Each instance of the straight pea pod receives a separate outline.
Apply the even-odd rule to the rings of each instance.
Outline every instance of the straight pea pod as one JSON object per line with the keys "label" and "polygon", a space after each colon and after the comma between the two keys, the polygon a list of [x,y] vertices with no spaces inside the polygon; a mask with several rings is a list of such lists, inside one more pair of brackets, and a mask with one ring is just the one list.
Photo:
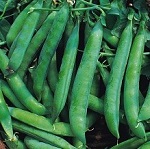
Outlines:
{"label": "straight pea pod", "polygon": [[120,94],[122,82],[125,70],[126,67],[129,54],[132,41],[132,20],[128,20],[127,25],[123,31],[120,38],[115,56],[111,69],[108,82],[107,82],[105,95],[104,104],[104,114],[106,122],[107,125],[110,131],[115,137],[119,139],[119,114],[120,98]]}
{"label": "straight pea pod", "polygon": [[135,135],[141,138],[144,138],[145,136],[145,130],[144,125],[140,122],[138,122],[139,104],[139,83],[141,68],[142,61],[145,43],[146,33],[146,21],[143,19],[142,19],[139,26],[138,31],[133,41],[132,48],[131,46],[131,51],[129,57],[128,63],[125,76],[124,89],[124,106],[126,118],[128,123],[129,127],[133,133]]}
{"label": "straight pea pod", "polygon": [[[26,50],[35,31],[35,29],[39,19],[40,13],[39,11],[36,11],[32,10],[34,11],[29,13],[19,34],[14,51],[13,51],[9,61],[9,67],[13,69],[13,70],[17,70],[19,67],[22,61]],[[43,2],[42,0],[38,0],[33,7],[36,8],[42,8]]]}
{"label": "straight pea pod", "polygon": [[41,91],[42,93],[44,83],[47,75],[48,67],[51,62],[52,57],[53,57],[56,50],[59,42],[65,29],[65,27],[69,17],[69,7],[67,3],[65,3],[60,9],[56,16],[54,21],[51,27],[51,29],[45,41],[40,54],[37,67],[35,69],[32,74],[33,82],[33,89],[36,96],[40,101],[41,98]]}
{"label": "straight pea pod", "polygon": [[8,46],[10,47],[21,30],[23,26],[25,21],[29,14],[28,13],[31,7],[33,7],[33,6],[37,1],[38,0],[34,0],[26,6],[17,17],[14,21],[10,28],[8,33],[6,37],[6,41]]}
{"label": "straight pea pod", "polygon": [[99,55],[100,49],[101,49],[101,45],[103,33],[103,28],[100,21],[98,20],[95,24],[94,28],[92,30],[85,47],[80,64],[77,71],[73,85],[71,96],[71,100],[69,111],[69,116],[71,128],[75,136],[84,144],[86,144],[85,131],[86,133],[86,119],[88,103],[88,99],[89,97],[93,79],[95,70],[96,70],[96,66]]}
{"label": "straight pea pod", "polygon": [[149,112],[150,108],[149,110],[150,102],[150,82],[149,84],[146,96],[143,104],[139,112],[138,119],[138,121],[148,120],[150,117],[150,110]]}
{"label": "straight pea pod", "polygon": [[72,74],[74,67],[75,62],[77,53],[79,38],[79,23],[78,20],[67,42],[66,48],[65,49],[64,54],[61,65],[58,77],[58,81],[56,87],[56,89],[54,95],[54,99],[52,113],[52,121],[54,122],[59,115],[63,108],[64,108],[67,98],[70,85]]}
{"label": "straight pea pod", "polygon": [[23,59],[18,69],[17,68],[17,72],[22,79],[25,75],[29,66],[35,57],[35,56],[39,50],[38,50],[39,48],[46,38],[51,26],[53,22],[57,12],[55,11],[53,12],[51,12],[47,17],[45,21],[44,21],[42,25],[36,33],[32,38],[27,48]]}

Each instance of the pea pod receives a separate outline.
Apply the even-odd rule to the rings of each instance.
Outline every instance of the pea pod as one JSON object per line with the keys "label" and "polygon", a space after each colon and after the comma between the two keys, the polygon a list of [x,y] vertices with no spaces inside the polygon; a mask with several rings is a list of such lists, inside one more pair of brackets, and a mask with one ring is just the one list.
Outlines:
{"label": "pea pod", "polygon": [[150,82],[149,84],[146,96],[143,104],[139,112],[138,119],[138,121],[142,121],[147,120],[150,118],[149,110],[150,100]]}
{"label": "pea pod", "polygon": [[96,64],[99,56],[99,52],[101,48],[101,44],[103,33],[103,28],[100,21],[97,21],[89,37],[85,47],[81,61],[78,69],[75,78],[73,85],[71,96],[71,101],[69,110],[69,114],[70,124],[73,132],[76,137],[84,144],[86,144],[85,132],[86,130],[86,117],[88,104],[88,100],[92,83],[93,77],[94,77],[94,73],[96,69]]}
{"label": "pea pod", "polygon": [[40,100],[41,98],[41,94],[43,87],[43,85],[47,75],[48,67],[55,52],[59,42],[65,29],[66,24],[69,17],[69,7],[67,3],[65,3],[60,9],[56,16],[50,31],[45,41],[40,54],[38,62],[38,66],[36,68],[33,72],[32,74],[33,80],[33,89],[37,98]]}
{"label": "pea pod", "polygon": [[39,140],[40,141],[53,145],[57,147],[59,147],[65,149],[77,149],[67,141],[64,139],[56,135],[54,135],[52,134],[38,129],[22,123],[13,120],[13,128],[17,131],[21,132],[29,136],[34,137],[34,138]]}
{"label": "pea pod", "polygon": [[119,117],[120,99],[120,95],[122,82],[125,70],[126,67],[129,54],[132,41],[132,21],[130,20],[128,20],[127,24],[121,35],[118,45],[114,60],[112,65],[110,73],[108,82],[107,83],[105,94],[104,105],[104,114],[107,125],[110,131],[115,137],[119,139]]}
{"label": "pea pod", "polygon": [[[17,70],[20,65],[22,61],[26,50],[28,46],[35,31],[36,26],[38,22],[40,13],[39,11],[32,11],[34,12],[30,12],[24,23],[24,24],[19,34],[15,48],[10,58],[9,63],[9,67],[13,69],[13,70]],[[42,8],[43,2],[42,0],[38,0],[33,7],[36,8]]]}
{"label": "pea pod", "polygon": [[36,148],[45,149],[62,149],[58,147],[56,147],[51,145],[38,140],[32,137],[26,136],[24,139],[24,141],[26,145],[28,148],[29,149],[38,149]]}
{"label": "pea pod", "polygon": [[[15,95],[18,99],[26,108],[34,113],[41,115],[43,115],[47,113],[47,111],[45,107],[35,99],[35,98],[30,92],[27,88],[25,84],[21,79],[17,73],[13,72],[6,76],[6,79],[10,87],[14,93]],[[19,92],[18,90],[19,88]]]}
{"label": "pea pod", "polygon": [[13,141],[14,137],[15,137],[13,133],[12,121],[11,117],[9,113],[8,107],[5,101],[1,88],[1,83],[0,86],[0,122],[4,131],[5,132],[7,136],[10,141]]}
{"label": "pea pod", "polygon": [[75,62],[77,53],[79,38],[79,22],[77,22],[67,42],[67,43],[62,60],[60,69],[58,77],[58,81],[56,87],[56,89],[54,95],[53,109],[52,114],[52,121],[54,122],[61,112],[65,105],[67,98],[70,85],[72,74],[74,67]]}
{"label": "pea pod", "polygon": [[6,70],[8,66],[9,60],[7,56],[1,48],[0,51],[0,69],[4,75],[6,74]]}
{"label": "pea pod", "polygon": [[22,109],[26,109],[20,102],[14,94],[13,92],[6,81],[4,80],[0,80],[2,92],[3,92],[4,96],[8,98],[14,106]]}
{"label": "pea pod", "polygon": [[142,138],[146,137],[145,136],[145,129],[142,123],[140,122],[138,122],[139,104],[139,83],[141,66],[142,62],[143,54],[145,44],[146,32],[145,34],[146,28],[146,21],[145,21],[142,19],[139,26],[138,31],[135,37],[132,45],[130,54],[127,67],[125,76],[124,89],[124,106],[126,118],[128,123],[129,127],[133,133],[134,134],[139,137]]}
{"label": "pea pod", "polygon": [[35,57],[35,56],[38,52],[40,50],[39,46],[40,47],[46,38],[47,35],[49,30],[50,30],[52,24],[54,19],[57,12],[55,11],[51,13],[50,13],[46,19],[43,23],[42,25],[36,33],[32,38],[28,46],[23,59],[18,69],[17,68],[17,72],[22,79],[25,75],[29,67],[29,66]]}
{"label": "pea pod", "polygon": [[[57,135],[64,136],[73,136],[73,134],[70,128],[70,127],[69,123],[60,122],[56,122],[52,125],[51,119],[47,118],[43,116],[40,116],[38,115],[25,110],[19,109],[20,108],[9,107],[9,111],[11,116],[15,119],[17,119],[17,120],[34,127],[44,131],[52,133]],[[28,116],[28,117],[25,116],[29,115]]]}
{"label": "pea pod", "polygon": [[6,37],[7,44],[10,48],[11,44],[12,44],[19,33],[23,26],[26,18],[28,17],[28,13],[31,7],[33,7],[33,6],[37,1],[38,0],[34,0],[28,4],[21,12],[14,21],[10,28],[8,33]]}
{"label": "pea pod", "polygon": [[149,149],[150,147],[150,141],[146,141],[148,142],[142,144],[138,149]]}

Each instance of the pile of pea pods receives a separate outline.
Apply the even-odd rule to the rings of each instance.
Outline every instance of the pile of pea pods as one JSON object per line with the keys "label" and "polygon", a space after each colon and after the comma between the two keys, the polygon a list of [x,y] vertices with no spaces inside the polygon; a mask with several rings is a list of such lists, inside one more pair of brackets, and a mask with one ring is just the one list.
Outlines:
{"label": "pile of pea pods", "polygon": [[[4,28],[0,27],[0,117],[1,128],[0,135],[8,149],[97,149],[91,146],[86,134],[92,132],[95,125],[100,127],[99,119],[103,118],[106,127],[100,129],[108,129],[108,133],[115,137],[115,142],[109,143],[109,136],[107,139],[108,145],[96,147],[98,148],[117,149],[145,149],[150,148],[150,54],[150,34],[149,30],[150,26],[149,17],[149,1],[139,0],[37,0],[29,0],[15,1],[15,6],[11,10],[8,4],[12,1],[8,0],[5,5],[4,9],[0,16],[0,26],[6,21],[10,25]],[[98,143],[103,144],[105,140],[100,139]],[[1,37],[5,31],[3,38]],[[126,130],[124,133],[122,129]]]}

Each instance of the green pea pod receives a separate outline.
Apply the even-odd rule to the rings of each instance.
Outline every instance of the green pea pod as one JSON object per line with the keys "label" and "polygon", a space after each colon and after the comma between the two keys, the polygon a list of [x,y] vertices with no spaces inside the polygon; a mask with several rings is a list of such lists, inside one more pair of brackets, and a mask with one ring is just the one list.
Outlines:
{"label": "green pea pod", "polygon": [[145,129],[142,123],[140,122],[138,122],[139,106],[139,84],[141,68],[142,61],[144,48],[145,44],[146,33],[146,22],[143,20],[141,20],[138,31],[135,37],[132,45],[130,54],[127,67],[125,76],[124,89],[124,104],[125,114],[129,127],[133,133],[134,134],[139,137],[142,138],[146,137],[145,136]]}
{"label": "green pea pod", "polygon": [[[35,31],[35,29],[39,19],[40,13],[39,11],[36,11],[32,10],[34,11],[29,13],[19,34],[19,36],[17,40],[16,46],[10,58],[9,63],[9,67],[13,69],[13,70],[17,70],[20,65],[22,61],[26,50],[28,46]],[[43,2],[43,0],[38,0],[38,2],[32,7],[37,8],[42,8]]]}
{"label": "green pea pod", "polygon": [[12,141],[10,140],[9,139],[7,135],[6,137],[6,134],[1,133],[2,137],[4,140],[6,144],[9,149],[27,149],[27,147],[24,143],[23,141],[16,137],[16,139]]}
{"label": "green pea pod", "polygon": [[22,109],[26,109],[20,102],[14,94],[13,92],[6,81],[4,80],[0,80],[1,86],[2,91],[5,97],[7,97],[10,102],[11,100],[11,102],[14,106]]}
{"label": "green pea pod", "polygon": [[85,144],[86,144],[85,131],[86,133],[86,119],[88,103],[88,99],[90,94],[90,91],[94,75],[94,73],[96,69],[96,65],[101,47],[101,43],[103,34],[103,28],[100,21],[97,21],[89,37],[85,47],[81,61],[78,69],[75,78],[73,85],[71,96],[71,101],[70,105],[69,114],[70,124],[73,132],[76,137]]}
{"label": "green pea pod", "polygon": [[[43,116],[40,116],[38,115],[25,110],[19,109],[20,108],[9,107],[9,111],[11,116],[16,119],[24,123],[44,131],[59,135],[66,136],[73,136],[72,132],[70,128],[70,125],[67,123],[61,122],[57,122],[52,125],[51,121],[52,120]],[[28,114],[28,118],[27,116]]]}
{"label": "green pea pod", "polygon": [[101,74],[105,87],[107,85],[109,78],[109,71],[105,68],[104,67],[101,63],[101,62],[98,61],[97,63],[97,67],[100,73],[100,76]]}
{"label": "green pea pod", "polygon": [[86,147],[79,139],[75,138],[73,138],[73,145],[78,149],[86,149]]}
{"label": "green pea pod", "polygon": [[26,145],[28,148],[29,149],[38,149],[36,148],[45,149],[62,149],[58,147],[56,147],[51,145],[38,140],[32,137],[26,136],[24,139],[24,141]]}
{"label": "green pea pod", "polygon": [[61,137],[58,136],[44,131],[38,129],[25,124],[17,121],[13,120],[13,128],[17,131],[21,132],[29,136],[34,137],[34,138],[39,140],[40,141],[53,145],[57,147],[59,147],[65,149],[77,149],[67,141]]}
{"label": "green pea pod", "polygon": [[55,94],[54,92],[54,97],[52,113],[52,121],[54,122],[61,112],[65,105],[67,98],[70,85],[72,74],[73,71],[76,58],[78,46],[79,40],[79,22],[77,22],[67,42],[67,43],[62,60],[60,69],[58,77],[58,81],[56,87]]}
{"label": "green pea pod", "polygon": [[111,133],[118,139],[119,139],[119,117],[120,99],[120,95],[122,82],[124,75],[125,69],[126,67],[129,54],[132,41],[132,21],[128,20],[127,24],[121,35],[118,45],[114,60],[112,65],[108,81],[106,87],[104,102],[104,114],[106,122],[107,125]]}
{"label": "green pea pod", "polygon": [[142,121],[147,120],[150,118],[149,108],[150,102],[150,82],[149,84],[146,96],[143,104],[139,112],[138,119],[138,121]]}
{"label": "green pea pod", "polygon": [[53,110],[52,109],[52,104],[54,99],[53,95],[54,96],[47,82],[47,80],[44,85],[44,89],[43,90],[41,100],[42,98],[42,103],[48,110],[49,111]]}
{"label": "green pea pod", "polygon": [[39,50],[39,48],[46,38],[47,35],[50,29],[57,12],[55,11],[51,13],[50,13],[46,19],[43,23],[42,25],[36,33],[32,38],[28,46],[23,59],[22,62],[17,70],[18,73],[21,78],[23,78],[25,75],[29,67],[29,66],[35,57],[35,56]]}
{"label": "green pea pod", "polygon": [[49,66],[48,67],[47,80],[50,87],[53,93],[55,92],[56,86],[58,79],[58,75],[57,62],[56,51],[54,55],[55,56],[53,56]]}
{"label": "green pea pod", "polygon": [[[130,138],[124,141],[119,143],[120,144],[115,145],[109,149],[128,149],[126,148],[131,149],[140,149],[137,147],[139,147],[145,143],[147,142],[142,138],[137,137],[133,137],[131,138]],[[147,141],[150,141],[150,132],[148,132],[146,133]]]}
{"label": "green pea pod", "polygon": [[2,126],[2,127],[4,130],[4,131],[6,134],[9,140],[13,141],[14,137],[12,124],[12,120],[10,115],[9,112],[8,108],[3,95],[1,88],[1,83],[0,85],[0,122]]}
{"label": "green pea pod", "polygon": [[150,147],[150,141],[147,142],[142,144],[138,149],[149,149]]}
{"label": "green pea pod", "polygon": [[0,51],[0,69],[4,75],[6,74],[6,70],[8,66],[9,60],[7,56],[1,48]]}
{"label": "green pea pod", "polygon": [[34,70],[32,74],[33,82],[33,89],[35,93],[35,94],[39,101],[41,98],[41,91],[42,93],[44,83],[47,75],[48,67],[55,52],[57,48],[59,42],[65,29],[65,27],[69,17],[69,7],[67,3],[65,3],[60,9],[56,16],[54,21],[52,25],[49,33],[45,41],[40,54],[39,58],[38,65],[35,70]]}
{"label": "green pea pod", "polygon": [[[47,11],[41,11],[40,14],[39,20],[37,25],[36,28],[37,29],[39,29],[42,25],[45,20],[49,14],[51,12]],[[44,1],[43,2],[43,7],[41,8],[51,8],[52,2],[52,0],[46,0]]]}
{"label": "green pea pod", "polygon": [[104,28],[104,37],[103,35],[104,41],[105,39],[108,43],[108,45],[109,43],[112,47],[117,48],[119,40],[119,38],[112,34],[110,30],[106,28]]}
{"label": "green pea pod", "polygon": [[10,47],[14,41],[18,34],[21,30],[25,22],[25,20],[28,16],[28,12],[29,12],[31,7],[33,7],[33,6],[37,1],[38,0],[34,0],[26,6],[17,17],[14,21],[10,28],[8,33],[6,37],[6,41],[8,46]]}
{"label": "green pea pod", "polygon": [[34,97],[27,88],[25,84],[21,79],[17,73],[14,72],[6,76],[6,79],[10,87],[11,88],[15,95],[18,99],[26,108],[34,113],[41,115],[43,115],[47,113],[47,111],[45,107],[34,98]]}

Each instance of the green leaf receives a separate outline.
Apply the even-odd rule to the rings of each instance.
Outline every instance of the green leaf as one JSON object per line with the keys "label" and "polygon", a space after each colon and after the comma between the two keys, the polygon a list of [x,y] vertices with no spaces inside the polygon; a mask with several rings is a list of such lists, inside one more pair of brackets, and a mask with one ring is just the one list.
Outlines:
{"label": "green leaf", "polygon": [[111,9],[106,13],[110,14],[117,15],[121,18],[123,18],[127,15],[126,2],[127,1],[121,0],[113,0],[111,3]]}
{"label": "green leaf", "polygon": [[145,0],[133,0],[133,5],[137,10],[138,8],[139,12],[143,12],[141,13],[146,12],[147,12],[147,11],[146,7],[147,9],[146,2]]}
{"label": "green leaf", "polygon": [[148,65],[147,65],[141,69],[141,74],[144,75],[149,78],[150,76],[150,64]]}
{"label": "green leaf", "polygon": [[122,32],[125,27],[127,22],[127,18],[121,19],[118,18],[118,19],[115,25],[114,26],[113,31],[112,29],[111,33],[119,38]]}

